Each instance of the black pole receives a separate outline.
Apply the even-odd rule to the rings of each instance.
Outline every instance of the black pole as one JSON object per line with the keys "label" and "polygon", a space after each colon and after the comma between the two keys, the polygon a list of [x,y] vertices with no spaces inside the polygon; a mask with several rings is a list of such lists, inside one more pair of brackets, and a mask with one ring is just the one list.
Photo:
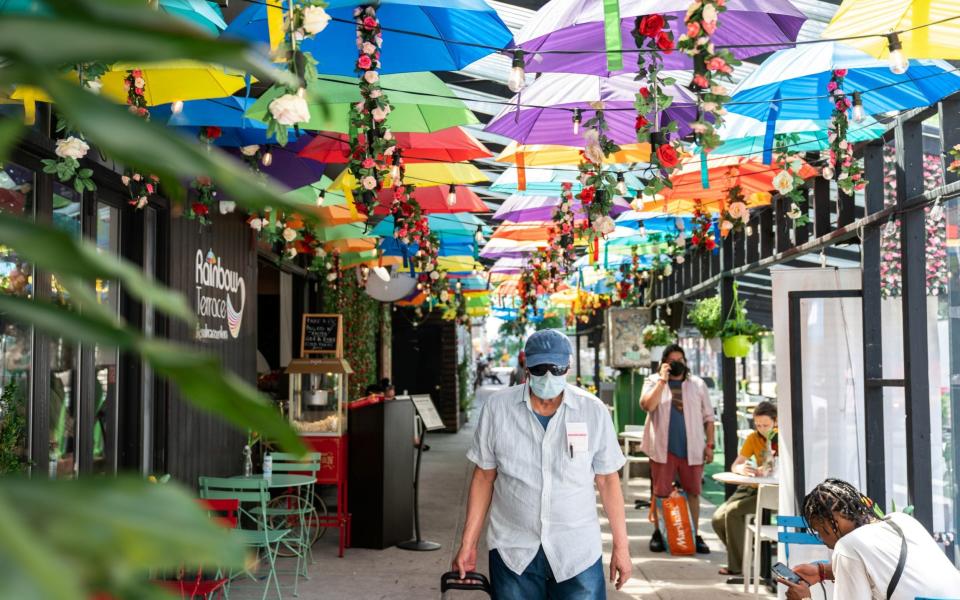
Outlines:
{"label": "black pole", "polygon": [[414,499],[414,515],[415,539],[399,543],[398,548],[415,551],[433,551],[441,548],[441,544],[430,541],[422,540],[421,535],[419,515],[419,480],[422,454],[424,445],[424,441],[427,431],[424,426],[420,432],[415,468],[415,477],[413,485]]}
{"label": "black pole", "polygon": [[[723,397],[721,419],[723,433],[724,467],[725,471],[730,471],[738,451],[737,424],[737,405],[736,360],[721,354],[721,377]],[[734,285],[734,279],[730,276],[724,276],[721,280],[720,292],[721,300],[721,312],[724,316],[729,315],[733,305]],[[733,255],[732,239],[728,238],[722,241],[722,259],[725,270],[731,268]],[[726,485],[725,490],[728,498],[733,493],[735,486]]]}

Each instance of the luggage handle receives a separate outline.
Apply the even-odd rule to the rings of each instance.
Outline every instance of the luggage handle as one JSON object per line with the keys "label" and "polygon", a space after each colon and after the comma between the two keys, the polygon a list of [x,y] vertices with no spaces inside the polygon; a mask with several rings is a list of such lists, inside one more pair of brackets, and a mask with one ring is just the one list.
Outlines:
{"label": "luggage handle", "polygon": [[489,594],[492,590],[489,581],[486,576],[480,573],[470,571],[466,572],[466,576],[461,580],[459,572],[451,571],[442,575],[441,580],[441,593],[451,590],[483,590]]}

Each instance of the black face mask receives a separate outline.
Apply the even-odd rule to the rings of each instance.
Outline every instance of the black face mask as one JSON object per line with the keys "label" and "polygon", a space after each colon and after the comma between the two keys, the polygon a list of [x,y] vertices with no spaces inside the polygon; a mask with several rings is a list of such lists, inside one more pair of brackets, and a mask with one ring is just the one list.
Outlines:
{"label": "black face mask", "polygon": [[684,375],[687,371],[687,367],[683,362],[674,360],[670,362],[670,375],[674,377],[678,377]]}

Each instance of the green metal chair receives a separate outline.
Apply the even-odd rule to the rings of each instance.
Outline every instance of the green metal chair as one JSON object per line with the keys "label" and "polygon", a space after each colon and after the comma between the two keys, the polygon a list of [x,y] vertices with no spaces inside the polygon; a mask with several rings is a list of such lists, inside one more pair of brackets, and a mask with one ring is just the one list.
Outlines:
{"label": "green metal chair", "polygon": [[[318,537],[321,530],[319,523],[319,516],[315,502],[315,483],[285,491],[282,495],[272,498],[265,510],[265,514],[273,527],[284,527],[292,530],[292,535],[284,541],[279,550],[281,554],[294,555],[298,556],[298,573],[309,580],[308,563],[313,561],[312,546]],[[303,474],[313,476],[320,470],[322,454],[318,452],[307,453],[302,457],[290,453],[272,452],[273,474]],[[299,570],[300,564],[304,570]]]}
{"label": "green metal chair", "polygon": [[[213,500],[220,499],[234,499],[240,502],[238,529],[233,530],[235,535],[249,547],[264,551],[269,567],[262,598],[265,600],[269,591],[271,580],[274,582],[278,599],[283,598],[276,570],[277,551],[282,541],[290,535],[291,530],[271,528],[268,521],[264,516],[270,496],[267,481],[261,478],[229,478],[199,477],[200,498]],[[248,529],[241,527],[244,520],[252,521],[256,525],[257,529]],[[250,510],[244,508],[244,503],[255,505]],[[248,576],[255,578],[250,571],[245,571]],[[233,578],[232,572],[229,579]]]}

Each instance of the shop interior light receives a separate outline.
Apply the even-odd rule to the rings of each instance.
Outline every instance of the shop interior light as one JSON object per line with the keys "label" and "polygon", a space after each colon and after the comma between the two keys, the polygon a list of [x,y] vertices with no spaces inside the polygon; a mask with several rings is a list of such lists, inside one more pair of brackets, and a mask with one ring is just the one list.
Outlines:
{"label": "shop interior light", "polygon": [[903,74],[909,69],[909,63],[902,49],[902,45],[898,35],[895,31],[887,35],[889,54],[889,69],[895,74]]}

